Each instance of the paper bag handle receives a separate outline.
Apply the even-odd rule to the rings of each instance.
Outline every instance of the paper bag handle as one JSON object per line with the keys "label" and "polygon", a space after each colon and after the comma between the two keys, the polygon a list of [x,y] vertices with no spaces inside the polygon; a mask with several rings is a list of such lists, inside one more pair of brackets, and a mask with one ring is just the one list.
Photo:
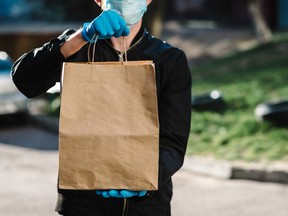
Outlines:
{"label": "paper bag handle", "polygon": [[[88,55],[87,53],[88,57],[88,63],[90,63],[94,62],[95,54],[96,43],[98,39],[99,35],[98,34],[94,34],[89,44],[88,51]],[[90,54],[91,47],[92,43],[94,43],[92,55],[92,61],[90,58],[91,55]]]}
{"label": "paper bag handle", "polygon": [[[88,63],[93,63],[95,58],[95,54],[96,44],[97,41],[99,36],[98,34],[94,34],[92,38],[90,44],[89,42],[88,53]],[[126,43],[124,41],[124,36],[119,38],[120,42],[121,51],[120,52],[121,57],[119,61],[123,63],[124,61],[124,55],[125,57],[125,62],[129,61],[127,59],[127,52]],[[92,43],[94,43],[92,53],[92,59],[90,59],[91,54],[90,53]]]}

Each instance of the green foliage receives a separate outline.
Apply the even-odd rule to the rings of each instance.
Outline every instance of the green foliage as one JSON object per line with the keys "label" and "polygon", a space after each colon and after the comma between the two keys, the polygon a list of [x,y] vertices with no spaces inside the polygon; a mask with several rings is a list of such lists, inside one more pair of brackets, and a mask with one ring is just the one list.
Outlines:
{"label": "green foliage", "polygon": [[192,94],[196,95],[216,89],[221,91],[224,97],[226,104],[225,110],[221,113],[213,112],[205,112],[193,111],[192,118],[191,131],[188,148],[188,154],[212,155],[217,158],[232,160],[246,160],[250,161],[271,160],[288,160],[288,128],[275,126],[270,123],[258,122],[253,111],[259,103],[281,99],[288,99],[288,57],[287,53],[288,47],[288,37],[282,35],[273,42],[262,46],[256,47],[246,52],[238,53],[192,70],[193,82]]}

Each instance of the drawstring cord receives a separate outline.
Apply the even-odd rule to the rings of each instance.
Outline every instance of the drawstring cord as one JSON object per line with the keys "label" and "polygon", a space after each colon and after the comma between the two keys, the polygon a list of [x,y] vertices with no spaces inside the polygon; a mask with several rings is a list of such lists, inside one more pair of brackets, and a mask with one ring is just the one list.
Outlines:
{"label": "drawstring cord", "polygon": [[120,48],[120,54],[119,58],[120,62],[122,62],[123,64],[124,61],[127,62],[127,47],[125,42],[125,38],[124,36],[119,38]]}
{"label": "drawstring cord", "polygon": [[124,197],[123,206],[122,216],[125,216],[127,205],[127,199],[125,198]]}

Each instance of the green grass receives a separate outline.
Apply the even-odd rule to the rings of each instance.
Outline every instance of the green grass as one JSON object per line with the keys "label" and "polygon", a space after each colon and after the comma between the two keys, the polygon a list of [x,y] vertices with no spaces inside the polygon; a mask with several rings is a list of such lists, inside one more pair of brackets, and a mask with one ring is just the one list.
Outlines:
{"label": "green grass", "polygon": [[265,123],[257,121],[254,113],[255,108],[259,103],[281,99],[288,99],[288,39],[287,35],[282,35],[277,37],[272,43],[256,47],[250,50],[232,55],[228,57],[220,59],[208,64],[192,69],[193,83],[192,94],[196,95],[216,89],[221,91],[224,97],[227,106],[223,112],[202,112],[194,110],[192,114],[191,132],[188,147],[188,154],[201,155],[207,155],[222,159],[231,160],[259,161],[280,160],[288,160],[288,128],[282,127],[278,127],[270,123]]}

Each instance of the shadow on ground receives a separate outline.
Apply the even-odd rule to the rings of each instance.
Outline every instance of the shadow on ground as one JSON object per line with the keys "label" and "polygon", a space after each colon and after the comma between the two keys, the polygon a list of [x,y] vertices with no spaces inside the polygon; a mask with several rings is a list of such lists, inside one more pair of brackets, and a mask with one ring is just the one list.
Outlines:
{"label": "shadow on ground", "polygon": [[51,150],[55,151],[58,150],[58,137],[57,135],[33,126],[27,122],[23,121],[19,121],[18,117],[12,116],[2,116],[0,119],[0,142],[1,144],[17,146],[22,147],[39,150]]}

